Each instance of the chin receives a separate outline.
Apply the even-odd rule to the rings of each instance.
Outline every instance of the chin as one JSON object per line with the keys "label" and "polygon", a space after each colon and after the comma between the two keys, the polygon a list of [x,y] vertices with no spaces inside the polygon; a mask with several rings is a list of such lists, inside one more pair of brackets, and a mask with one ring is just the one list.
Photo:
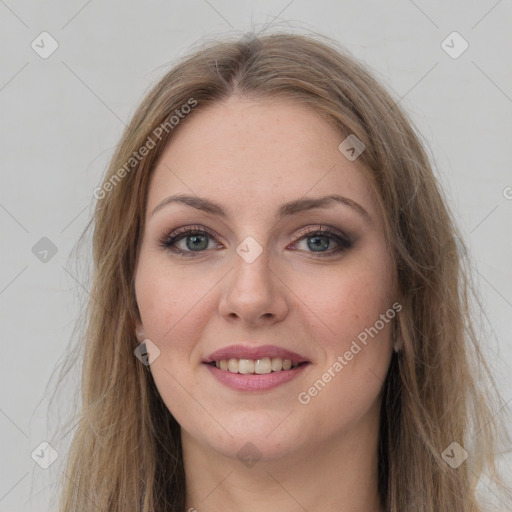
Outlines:
{"label": "chin", "polygon": [[231,423],[228,418],[222,419],[222,423],[228,432],[221,428],[221,435],[213,439],[204,437],[204,432],[199,433],[205,443],[224,456],[241,460],[247,457],[259,458],[260,462],[277,460],[294,454],[302,447],[306,448],[307,443],[311,440],[311,436],[305,436],[305,427],[299,429],[297,424],[293,421],[289,421],[293,414],[287,419],[288,412],[281,411],[277,413],[262,412],[240,413],[235,413]]}

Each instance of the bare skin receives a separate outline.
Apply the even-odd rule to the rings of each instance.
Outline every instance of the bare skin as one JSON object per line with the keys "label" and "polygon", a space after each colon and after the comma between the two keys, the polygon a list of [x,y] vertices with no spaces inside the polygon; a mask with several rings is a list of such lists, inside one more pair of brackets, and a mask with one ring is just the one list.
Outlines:
{"label": "bare skin", "polygon": [[[357,160],[351,163],[337,148],[345,137],[309,107],[284,99],[256,100],[235,97],[195,113],[180,126],[154,171],[149,191],[145,230],[141,244],[135,284],[142,335],[159,347],[160,355],[151,365],[152,374],[164,402],[181,426],[187,485],[187,510],[218,512],[240,511],[381,512],[377,488],[377,461],[380,395],[392,352],[391,322],[381,322],[384,326],[356,352],[353,343],[364,330],[373,326],[393,305],[392,262],[385,242],[383,223],[373,191]],[[217,349],[240,343],[248,346],[274,345],[299,353],[310,362],[296,378],[267,391],[244,391],[232,389],[216,379],[203,360]],[[296,199],[317,198],[335,193],[356,203],[368,213],[340,202],[276,217],[279,207]],[[175,193],[196,196],[218,203],[225,211],[225,217],[175,201],[154,209]],[[236,250],[247,237],[253,237],[262,253],[249,264]],[[161,245],[169,234],[184,226],[207,228],[208,234],[183,234],[169,248]],[[318,233],[319,227],[342,235],[348,244]],[[254,456],[252,462],[238,455],[243,446]],[[320,378],[324,385],[309,391]],[[342,357],[341,371],[333,366]]]}

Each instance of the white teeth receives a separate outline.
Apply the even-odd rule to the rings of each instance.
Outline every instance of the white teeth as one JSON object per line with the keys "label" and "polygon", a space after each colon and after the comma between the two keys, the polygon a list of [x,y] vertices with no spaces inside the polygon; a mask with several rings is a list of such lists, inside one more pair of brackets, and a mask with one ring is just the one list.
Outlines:
{"label": "white teeth", "polygon": [[282,360],[280,357],[275,357],[277,358],[272,358],[271,365],[272,372],[273,371],[280,371],[282,368],[283,361]]}
{"label": "white teeth", "polygon": [[238,372],[242,374],[249,374],[254,373],[255,366],[255,362],[254,360],[244,359],[240,359],[239,361],[238,368]]}
{"label": "white teeth", "polygon": [[239,364],[238,359],[235,359],[233,358],[228,360],[228,369],[230,372],[237,373],[238,371]]}
{"label": "white teeth", "polygon": [[291,360],[278,357],[272,358],[266,357],[258,360],[229,358],[229,360],[225,359],[219,361],[215,361],[215,366],[219,369],[232,372],[232,373],[249,374],[267,374],[272,372],[276,372],[284,370],[289,370],[298,366],[298,364],[293,364]]}
{"label": "white teeth", "polygon": [[271,362],[270,358],[266,358],[260,359],[256,361],[255,366],[255,373],[258,374],[266,374],[271,373]]}

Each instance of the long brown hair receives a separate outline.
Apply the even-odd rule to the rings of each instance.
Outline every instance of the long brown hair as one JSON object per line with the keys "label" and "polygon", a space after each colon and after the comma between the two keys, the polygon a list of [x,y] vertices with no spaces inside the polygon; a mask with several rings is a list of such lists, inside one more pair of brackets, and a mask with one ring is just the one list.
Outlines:
{"label": "long brown hair", "polygon": [[[179,426],[161,399],[147,367],[133,355],[138,342],[133,331],[138,314],[133,282],[151,172],[164,148],[180,125],[169,121],[176,110],[196,102],[188,116],[198,115],[202,108],[237,94],[252,98],[285,96],[309,105],[340,129],[340,136],[353,134],[367,147],[360,157],[376,190],[396,268],[399,304],[403,307],[394,331],[402,340],[402,349],[393,355],[383,392],[379,445],[379,490],[386,512],[476,512],[484,510],[478,500],[476,485],[485,470],[499,491],[505,489],[496,469],[495,456],[499,435],[506,433],[497,413],[502,403],[480,348],[472,310],[473,289],[468,256],[418,135],[403,111],[371,74],[332,41],[326,42],[317,37],[279,33],[207,44],[174,66],[147,95],[124,132],[100,188],[94,193],[98,199],[93,220],[93,276],[85,332],[80,341],[83,347],[81,411],[68,456],[60,504],[61,512],[107,511],[112,512],[183,512],[185,507],[185,483]],[[470,457],[455,469],[448,462],[454,451],[466,450]],[[150,149],[139,158],[143,145]]]}

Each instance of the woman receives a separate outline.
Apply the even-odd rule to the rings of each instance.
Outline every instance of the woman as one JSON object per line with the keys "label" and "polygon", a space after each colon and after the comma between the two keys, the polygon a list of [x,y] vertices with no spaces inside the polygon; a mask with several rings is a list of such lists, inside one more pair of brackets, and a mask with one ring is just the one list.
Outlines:
{"label": "woman", "polygon": [[61,511],[275,511],[481,511],[475,485],[486,468],[497,487],[502,483],[494,468],[495,443],[501,427],[480,374],[490,379],[469,316],[469,289],[460,239],[417,135],[401,109],[363,67],[330,45],[306,36],[278,34],[212,44],[177,64],[148,94],[124,133],[104,181],[94,194],[98,201],[94,219],[94,276],[85,344],[82,417],[72,442],[61,505]]}

